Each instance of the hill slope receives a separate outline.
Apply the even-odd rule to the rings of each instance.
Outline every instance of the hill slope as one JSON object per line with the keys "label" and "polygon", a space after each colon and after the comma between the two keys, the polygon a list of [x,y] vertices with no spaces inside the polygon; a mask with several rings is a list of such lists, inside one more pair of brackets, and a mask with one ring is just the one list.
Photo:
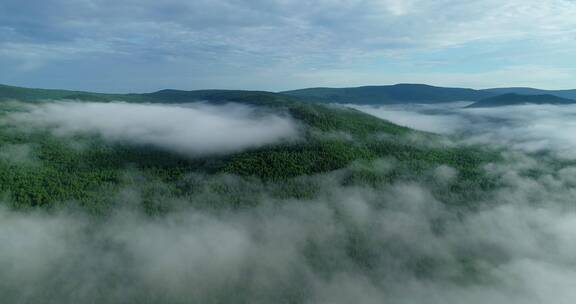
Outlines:
{"label": "hill slope", "polygon": [[[494,159],[494,155],[475,148],[464,148],[441,145],[438,136],[405,128],[352,109],[305,102],[290,96],[266,92],[236,91],[196,91],[190,92],[166,90],[149,94],[127,95],[132,102],[137,99],[157,103],[180,103],[202,101],[216,105],[227,102],[236,102],[291,117],[302,125],[300,141],[274,144],[225,155],[189,157],[145,145],[132,144],[128,142],[109,142],[93,134],[71,137],[62,137],[48,129],[29,129],[3,124],[0,128],[0,146],[24,151],[35,159],[30,163],[14,162],[0,156],[0,194],[18,208],[37,206],[51,207],[57,202],[77,202],[91,210],[101,212],[115,202],[112,196],[104,193],[114,193],[126,187],[142,189],[144,198],[161,194],[176,197],[191,195],[204,187],[188,183],[188,177],[195,174],[207,175],[200,182],[230,194],[230,202],[219,202],[225,205],[241,205],[250,203],[239,198],[234,187],[226,184],[225,180],[208,178],[224,175],[238,176],[281,185],[274,194],[285,197],[304,197],[314,192],[315,187],[299,178],[346,168],[354,163],[371,161],[384,158],[398,162],[398,169],[374,173],[369,164],[347,172],[346,183],[386,183],[401,179],[417,178],[438,165],[448,165],[459,170],[461,177],[453,187],[456,192],[471,193],[470,186],[484,187],[488,182],[481,173],[481,164]],[[13,103],[0,103],[0,121],[15,111],[26,111],[27,107],[15,107]],[[157,212],[162,206],[144,206],[151,212]],[[54,95],[67,96],[67,92],[47,92]],[[130,172],[137,172],[140,177],[134,181]],[[40,100],[39,95],[28,100]],[[107,99],[109,95],[95,95]],[[142,200],[146,203],[159,200]],[[83,96],[93,96],[83,92]]]}
{"label": "hill slope", "polygon": [[523,95],[511,93],[488,98],[479,101],[473,104],[468,106],[469,108],[492,107],[506,106],[517,105],[536,104],[541,105],[545,104],[556,105],[561,105],[572,104],[576,103],[576,100],[569,99],[563,98],[556,96],[547,94],[543,95]]}

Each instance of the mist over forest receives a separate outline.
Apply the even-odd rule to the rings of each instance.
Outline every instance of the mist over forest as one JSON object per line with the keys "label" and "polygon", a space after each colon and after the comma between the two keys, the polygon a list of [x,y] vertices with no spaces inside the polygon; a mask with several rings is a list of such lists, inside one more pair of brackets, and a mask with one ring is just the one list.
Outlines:
{"label": "mist over forest", "polygon": [[464,102],[435,105],[403,105],[381,106],[348,105],[354,108],[401,125],[414,128],[420,130],[446,134],[461,138],[465,142],[471,144],[484,144],[492,146],[505,146],[529,153],[538,152],[547,152],[552,153],[561,158],[572,159],[576,157],[574,152],[576,141],[573,135],[576,130],[574,120],[576,116],[576,107],[572,105],[535,105],[507,106],[495,108],[464,108],[470,103]]}
{"label": "mist over forest", "polygon": [[576,0],[81,0],[0,0],[0,304],[551,304],[576,304]]}
{"label": "mist over forest", "polygon": [[[571,287],[575,280],[573,264],[576,213],[572,200],[576,183],[576,164],[570,141],[572,106],[520,106],[516,108],[466,109],[460,104],[393,106],[315,105],[309,114],[351,115],[345,128],[312,126],[300,118],[291,104],[283,108],[236,103],[153,104],[116,102],[108,103],[67,100],[32,103],[13,100],[2,105],[0,158],[3,206],[0,210],[0,294],[11,303],[262,303],[279,302],[302,303],[477,303],[568,303],[575,296]],[[312,163],[337,161],[333,167],[316,169],[307,174],[281,175],[292,170],[283,166],[311,166],[306,151],[315,151]],[[372,119],[348,106],[415,130],[396,127],[388,122],[367,132],[354,126]],[[260,162],[280,175],[266,175],[243,169]],[[280,159],[280,165],[265,157],[271,153]],[[338,158],[341,153],[352,153],[352,158]]]}

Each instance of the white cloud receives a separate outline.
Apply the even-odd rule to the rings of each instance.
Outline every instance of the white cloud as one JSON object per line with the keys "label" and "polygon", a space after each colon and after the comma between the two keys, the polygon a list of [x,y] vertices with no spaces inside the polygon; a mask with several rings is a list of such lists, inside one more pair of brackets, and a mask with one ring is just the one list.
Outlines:
{"label": "white cloud", "polygon": [[[207,1],[112,1],[106,0],[84,1],[54,0],[44,1],[33,7],[13,0],[0,3],[0,28],[10,29],[0,33],[0,50],[20,49],[24,52],[9,51],[3,61],[8,67],[8,58],[26,72],[44,67],[49,63],[75,61],[78,65],[66,67],[71,70],[86,65],[93,67],[100,64],[85,59],[95,57],[115,66],[121,63],[134,70],[144,66],[155,70],[156,65],[170,66],[161,78],[178,76],[173,82],[180,86],[206,82],[205,76],[213,78],[206,86],[220,86],[224,83],[233,83],[226,75],[241,73],[255,76],[248,81],[250,87],[286,88],[291,86],[312,85],[325,80],[319,76],[304,84],[298,77],[299,72],[310,67],[331,71],[352,70],[352,75],[361,71],[360,65],[375,65],[373,61],[401,61],[412,62],[421,55],[477,45],[519,45],[499,55],[500,71],[503,66],[534,64],[514,61],[527,55],[546,69],[562,69],[569,60],[576,46],[574,38],[576,3],[568,0],[519,0],[507,1],[485,0],[464,2],[452,0],[426,0],[282,1],[225,0]],[[458,74],[465,69],[456,69],[455,74],[422,71],[420,66],[404,69],[399,77],[405,79],[414,74],[417,79],[436,81],[443,74],[458,84]],[[496,81],[477,71],[463,82],[473,86],[494,85]],[[522,84],[527,77],[553,86],[557,79],[546,81],[546,72],[536,73],[513,73]],[[464,65],[479,61],[495,60],[491,54],[477,55],[465,49],[457,52],[466,57]],[[377,73],[371,73],[368,83],[382,82]],[[498,82],[514,82],[515,78],[508,79],[502,74]],[[350,85],[344,76],[335,85]],[[263,69],[273,77],[259,75]],[[392,78],[389,82],[405,81]],[[49,65],[48,70],[60,68]],[[381,67],[379,72],[385,72],[386,67]],[[522,42],[532,42],[528,47]],[[177,62],[173,67],[168,62]]]}
{"label": "white cloud", "polygon": [[211,154],[224,154],[295,138],[298,134],[298,126],[290,118],[270,113],[257,112],[254,108],[238,104],[216,105],[205,104],[169,105],[110,103],[51,102],[43,104],[29,106],[28,111],[11,114],[5,119],[10,123],[26,128],[48,128],[58,135],[88,134],[93,133],[101,135],[104,139],[114,142],[125,142],[144,145],[151,145],[167,150],[192,156]]}
{"label": "white cloud", "polygon": [[467,140],[476,143],[487,143],[492,142],[510,146],[530,152],[534,152],[550,150],[563,157],[576,158],[576,106],[571,105],[565,106],[543,105],[524,105],[482,109],[470,109],[462,110],[462,113],[479,118],[467,128],[469,132],[476,135]]}
{"label": "white cloud", "polygon": [[395,106],[354,106],[352,107],[399,124],[422,130],[455,135],[467,143],[495,145],[516,149],[526,152],[534,152],[549,151],[560,157],[576,159],[576,106],[572,105],[527,105],[490,108],[475,108],[465,109],[461,107],[467,104],[455,103],[454,104]]}
{"label": "white cloud", "polygon": [[439,107],[461,107],[470,103],[465,102],[459,103],[435,105],[416,105],[411,108],[410,106],[377,106],[355,105],[349,104],[345,106],[354,108],[383,119],[388,120],[400,125],[429,132],[452,134],[468,122],[457,115],[453,114],[435,113],[436,114],[427,113],[426,110],[433,110]]}
{"label": "white cloud", "polygon": [[[574,266],[576,215],[568,206],[573,198],[569,180],[556,175],[550,182],[518,176],[509,179],[509,185],[489,196],[498,204],[457,215],[435,198],[426,185],[400,184],[371,188],[343,187],[330,176],[317,177],[323,181],[319,196],[313,200],[268,201],[262,205],[241,210],[200,210],[193,208],[153,217],[126,210],[118,210],[105,219],[97,220],[65,212],[18,212],[0,209],[0,241],[5,245],[0,253],[0,291],[6,301],[17,302],[75,303],[93,301],[100,303],[139,302],[152,299],[160,303],[227,302],[274,303],[288,299],[314,303],[348,303],[353,300],[363,303],[418,303],[479,304],[488,302],[498,304],[573,303],[576,272]],[[219,195],[208,193],[217,201]]]}

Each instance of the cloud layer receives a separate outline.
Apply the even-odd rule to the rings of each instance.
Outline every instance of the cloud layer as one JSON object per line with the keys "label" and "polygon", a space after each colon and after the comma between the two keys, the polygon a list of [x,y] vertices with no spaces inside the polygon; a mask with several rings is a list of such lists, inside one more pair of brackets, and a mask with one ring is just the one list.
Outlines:
{"label": "cloud layer", "polygon": [[[573,205],[576,183],[576,166],[566,166],[560,169],[522,152],[507,151],[499,163],[485,164],[484,173],[498,185],[473,196],[476,184],[457,192],[460,172],[445,165],[421,170],[417,178],[389,183],[351,184],[349,178],[360,165],[379,173],[407,170],[404,163],[383,159],[367,164],[355,164],[339,171],[282,182],[265,182],[252,178],[223,175],[204,175],[191,172],[175,183],[194,190],[182,196],[162,195],[163,191],[147,196],[143,193],[166,187],[160,182],[138,178],[121,189],[106,189],[106,196],[114,198],[115,206],[105,217],[91,216],[77,210],[17,211],[0,208],[0,293],[6,302],[79,303],[309,303],[358,303],[506,304],[571,303],[576,295],[575,243],[576,213]],[[269,132],[282,121],[293,127],[289,119],[238,105],[149,105],[57,102],[36,105],[9,117],[8,122],[21,126],[48,128],[61,135],[96,133],[109,140],[153,145],[192,155],[229,151],[263,143],[242,132]],[[549,139],[547,149],[562,155],[568,137],[555,137],[558,130],[569,129],[576,107],[534,106],[493,109],[461,109],[459,104],[377,108],[374,113],[428,130],[433,128],[485,144],[513,146]],[[32,147],[22,144],[4,148],[0,156],[14,163],[34,161]],[[307,198],[279,198],[276,190],[306,185],[318,191]],[[149,204],[165,207],[165,213],[150,216],[137,207]],[[231,199],[250,202],[241,208],[226,206]],[[230,134],[243,141],[228,142]],[[519,151],[534,151],[519,145]],[[375,108],[359,107],[369,112]]]}
{"label": "cloud layer", "polygon": [[[20,1],[6,0],[0,4],[0,63],[9,71],[0,78],[1,82],[102,90],[150,90],[175,86],[183,88],[230,87],[238,88],[281,89],[319,85],[346,85],[403,81],[462,84],[477,86],[502,85],[518,77],[517,84],[540,84],[553,87],[570,85],[575,67],[570,59],[575,47],[574,36],[576,4],[569,0],[515,0],[509,1],[481,0],[468,3],[452,0],[380,0],[264,1],[242,0],[184,1],[121,1],[97,0],[89,1],[49,0],[35,3],[33,7]],[[112,74],[105,66],[114,66]],[[540,73],[524,73],[535,69]]]}
{"label": "cloud layer", "polygon": [[[469,304],[571,303],[575,295],[576,271],[573,264],[576,215],[570,206],[576,184],[576,168],[566,168],[557,174],[540,179],[521,177],[519,167],[537,166],[537,162],[519,158],[510,166],[490,168],[492,173],[505,181],[505,186],[487,197],[492,207],[473,212],[459,213],[443,204],[426,184],[401,183],[376,187],[341,187],[335,174],[315,177],[321,184],[319,196],[310,200],[276,200],[268,198],[264,188],[250,190],[254,200],[264,199],[259,206],[237,211],[188,208],[162,216],[148,217],[134,210],[120,209],[104,220],[65,212],[17,212],[0,209],[0,239],[4,247],[0,254],[0,292],[8,302],[75,303],[83,302],[114,303],[185,303],[196,302],[235,303],[275,303],[284,301],[302,303],[428,303]],[[215,192],[204,193],[216,201],[221,199]],[[137,194],[133,193],[121,199],[137,200]],[[229,178],[219,182],[238,182]],[[208,198],[200,195],[190,200]]]}
{"label": "cloud layer", "polygon": [[55,134],[62,136],[81,134],[97,134],[112,142],[124,142],[143,145],[149,145],[190,156],[201,156],[209,154],[225,154],[281,141],[297,139],[298,127],[290,118],[257,111],[253,108],[237,104],[215,105],[202,104],[176,105],[131,104],[127,103],[106,103],[52,102],[39,105],[29,105],[27,111],[11,114],[5,119],[11,124],[22,128],[49,129]]}

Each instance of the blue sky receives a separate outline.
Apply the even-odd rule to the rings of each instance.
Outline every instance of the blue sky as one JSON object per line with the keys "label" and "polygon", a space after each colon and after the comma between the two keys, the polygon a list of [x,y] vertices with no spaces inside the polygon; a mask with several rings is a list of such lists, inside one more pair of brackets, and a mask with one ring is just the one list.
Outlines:
{"label": "blue sky", "polygon": [[388,84],[404,82],[479,88],[510,86],[528,86],[553,89],[576,88],[576,1],[569,0],[314,0],[1,0],[0,8],[0,82],[14,85],[119,92],[141,92],[167,88],[190,89],[214,88],[281,90],[318,86],[346,86]]}

